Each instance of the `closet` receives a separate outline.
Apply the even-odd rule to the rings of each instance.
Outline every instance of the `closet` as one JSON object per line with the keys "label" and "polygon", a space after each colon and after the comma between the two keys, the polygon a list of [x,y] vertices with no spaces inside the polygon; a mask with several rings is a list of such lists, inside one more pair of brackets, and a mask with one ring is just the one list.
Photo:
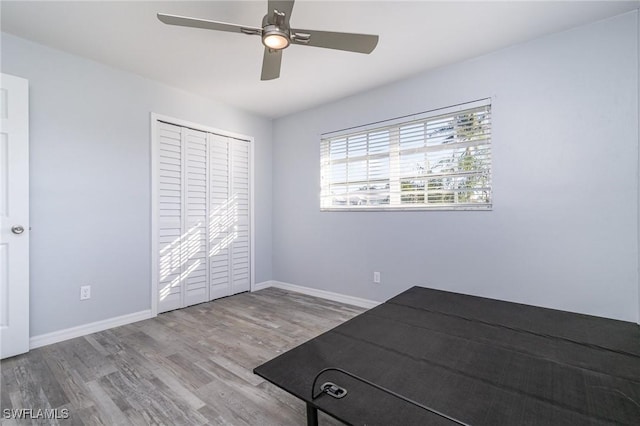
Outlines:
{"label": "closet", "polygon": [[157,284],[158,312],[163,312],[250,290],[251,269],[250,248],[250,141],[159,121],[155,123],[154,169],[154,251],[154,278]]}

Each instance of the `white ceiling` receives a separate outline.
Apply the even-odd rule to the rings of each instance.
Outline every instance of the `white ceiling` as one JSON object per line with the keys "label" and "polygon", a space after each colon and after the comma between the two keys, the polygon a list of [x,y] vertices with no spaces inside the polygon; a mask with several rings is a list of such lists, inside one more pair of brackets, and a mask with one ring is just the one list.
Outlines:
{"label": "white ceiling", "polygon": [[16,2],[3,0],[0,4],[2,31],[132,72],[151,79],[268,117],[278,117],[398,80],[425,70],[470,58],[504,47],[639,8],[639,1],[499,1],[441,2],[425,1],[319,1],[297,0],[290,23],[297,28],[380,34],[380,41],[375,51],[368,55],[302,46],[291,46],[284,52],[280,79],[260,82],[263,47],[259,37],[164,25],[155,16],[161,12],[236,23],[259,27],[268,1],[184,1],[156,2],[134,1]]}

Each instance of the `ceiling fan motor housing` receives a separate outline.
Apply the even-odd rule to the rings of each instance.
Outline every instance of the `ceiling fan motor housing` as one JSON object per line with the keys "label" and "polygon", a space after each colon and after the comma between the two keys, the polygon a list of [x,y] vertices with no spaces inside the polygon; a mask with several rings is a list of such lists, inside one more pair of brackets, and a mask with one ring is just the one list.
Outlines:
{"label": "ceiling fan motor housing", "polygon": [[283,49],[289,46],[291,40],[290,33],[288,29],[282,28],[274,24],[269,24],[263,27],[262,38],[263,44],[270,49],[279,50]]}

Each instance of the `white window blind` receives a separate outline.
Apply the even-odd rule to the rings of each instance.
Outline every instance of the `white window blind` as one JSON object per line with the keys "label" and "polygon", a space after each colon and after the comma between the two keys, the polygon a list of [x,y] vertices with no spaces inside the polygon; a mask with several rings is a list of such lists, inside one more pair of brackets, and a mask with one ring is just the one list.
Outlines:
{"label": "white window blind", "polygon": [[321,210],[375,210],[492,209],[491,178],[491,108],[490,99],[484,100],[385,122],[353,129],[346,132],[327,134],[321,139]]}

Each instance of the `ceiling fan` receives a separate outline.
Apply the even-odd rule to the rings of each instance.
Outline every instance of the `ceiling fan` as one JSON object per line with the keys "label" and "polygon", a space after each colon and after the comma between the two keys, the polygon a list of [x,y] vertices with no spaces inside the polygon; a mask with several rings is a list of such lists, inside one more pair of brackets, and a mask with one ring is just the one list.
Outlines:
{"label": "ceiling fan", "polygon": [[159,13],[157,15],[159,20],[166,24],[239,33],[250,35],[258,35],[262,37],[262,42],[265,47],[264,51],[261,80],[269,80],[278,78],[280,74],[282,51],[291,44],[327,48],[368,54],[372,52],[378,43],[378,36],[374,35],[298,29],[290,28],[290,17],[294,4],[294,0],[277,1],[269,0],[267,13],[263,18],[261,27],[254,27],[188,17]]}

